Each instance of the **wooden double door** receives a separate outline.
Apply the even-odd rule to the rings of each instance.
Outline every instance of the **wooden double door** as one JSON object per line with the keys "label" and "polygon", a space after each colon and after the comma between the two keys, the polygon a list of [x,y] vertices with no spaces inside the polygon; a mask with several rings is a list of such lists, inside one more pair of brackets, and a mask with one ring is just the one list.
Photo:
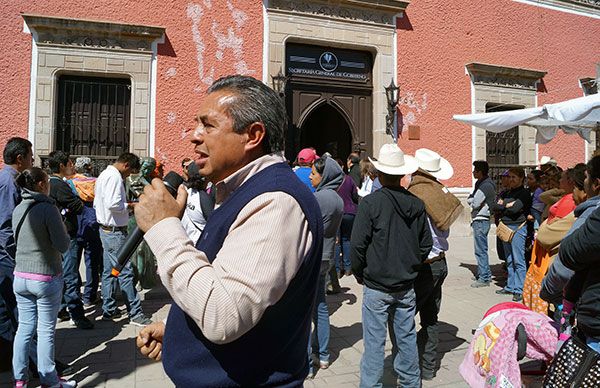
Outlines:
{"label": "wooden double door", "polygon": [[328,152],[334,157],[345,161],[348,155],[354,151],[360,151],[362,156],[370,155],[372,148],[372,124],[373,120],[372,109],[372,91],[370,87],[358,87],[351,85],[336,85],[307,80],[296,80],[292,78],[287,84],[286,104],[291,121],[286,138],[286,157],[293,161],[300,149],[307,147],[314,147],[319,155]]}

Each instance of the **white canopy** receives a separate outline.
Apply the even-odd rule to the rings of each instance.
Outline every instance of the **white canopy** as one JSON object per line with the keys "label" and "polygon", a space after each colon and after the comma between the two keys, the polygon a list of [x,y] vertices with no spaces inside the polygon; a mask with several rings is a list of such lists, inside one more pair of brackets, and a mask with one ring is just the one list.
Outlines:
{"label": "white canopy", "polygon": [[536,143],[544,144],[549,142],[557,134],[559,127],[564,133],[571,134],[576,133],[590,143],[590,132],[600,124],[600,93],[553,104],[547,104],[541,107],[522,109],[507,111],[453,116],[454,119],[496,133],[503,132],[519,125],[527,125],[537,129]]}

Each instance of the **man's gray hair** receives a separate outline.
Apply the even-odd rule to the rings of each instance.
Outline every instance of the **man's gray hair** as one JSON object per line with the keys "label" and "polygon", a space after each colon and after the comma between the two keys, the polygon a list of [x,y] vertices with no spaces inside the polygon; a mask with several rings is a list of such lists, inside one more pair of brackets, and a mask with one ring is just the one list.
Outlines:
{"label": "man's gray hair", "polygon": [[214,82],[208,89],[208,93],[224,90],[232,92],[235,98],[226,108],[233,121],[234,132],[241,133],[251,124],[255,122],[263,123],[266,130],[265,140],[263,144],[263,150],[266,154],[274,152],[283,151],[285,146],[285,131],[287,127],[287,114],[281,98],[277,93],[260,81],[252,77],[239,75],[234,75],[221,78]]}

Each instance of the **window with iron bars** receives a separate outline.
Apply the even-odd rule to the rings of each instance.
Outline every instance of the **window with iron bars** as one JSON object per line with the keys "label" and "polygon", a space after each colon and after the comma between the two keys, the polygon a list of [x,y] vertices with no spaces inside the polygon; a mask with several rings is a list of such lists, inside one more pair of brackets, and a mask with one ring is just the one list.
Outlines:
{"label": "window with iron bars", "polygon": [[[519,166],[519,126],[500,133],[495,133],[486,131],[486,159],[490,168],[489,176],[496,184],[499,189],[500,176],[507,168]],[[523,106],[492,103],[486,103],[486,112],[493,112],[514,110],[523,108]]]}
{"label": "window with iron bars", "polygon": [[64,75],[59,77],[57,99],[56,114],[55,149],[70,153],[73,158],[80,156],[87,156],[91,158],[96,174],[114,161],[121,153],[129,151],[130,136],[131,84],[129,79]]}

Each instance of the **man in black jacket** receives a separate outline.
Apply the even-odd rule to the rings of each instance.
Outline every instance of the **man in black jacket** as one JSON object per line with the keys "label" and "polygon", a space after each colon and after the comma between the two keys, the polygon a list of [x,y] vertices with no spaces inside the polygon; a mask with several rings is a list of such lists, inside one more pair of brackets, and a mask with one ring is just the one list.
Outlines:
{"label": "man in black jacket", "polygon": [[413,285],[419,265],[427,258],[432,246],[432,239],[423,202],[399,185],[403,175],[410,174],[417,170],[418,164],[414,158],[406,155],[394,144],[387,144],[381,147],[378,161],[370,160],[377,169],[383,188],[365,197],[359,205],[353,228],[351,240],[351,260],[353,273],[360,284],[364,284],[362,312],[364,351],[361,361],[361,386],[380,386],[383,374],[384,348],[388,319],[393,322],[397,353],[394,360],[394,366],[400,385],[404,387],[420,387],[421,383],[414,317],[416,306],[415,294]]}
{"label": "man in black jacket", "polygon": [[77,215],[82,214],[84,204],[64,179],[74,174],[74,166],[69,154],[62,151],[54,151],[49,154],[48,161],[48,166],[51,172],[50,181],[50,197],[54,199],[61,213],[71,240],[69,249],[63,256],[63,276],[65,284],[62,309],[67,308],[73,325],[81,329],[92,329],[94,324],[85,317],[79,286],[79,269],[80,257],[78,257],[77,233],[78,227]]}

